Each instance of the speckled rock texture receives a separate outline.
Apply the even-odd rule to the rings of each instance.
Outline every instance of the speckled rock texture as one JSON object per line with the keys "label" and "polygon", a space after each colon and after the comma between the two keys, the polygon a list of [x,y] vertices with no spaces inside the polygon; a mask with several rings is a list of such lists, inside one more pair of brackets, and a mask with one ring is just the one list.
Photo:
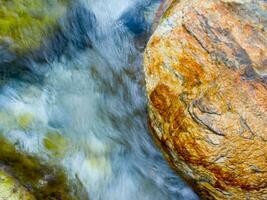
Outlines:
{"label": "speckled rock texture", "polygon": [[11,176],[8,175],[5,171],[1,170],[0,171],[0,199],[3,200],[35,200],[35,198],[21,185]]}
{"label": "speckled rock texture", "polygon": [[170,6],[174,0],[162,0],[162,2],[161,2],[159,7],[155,15],[155,16],[152,29],[155,30],[157,27],[160,21],[161,17],[166,11]]}
{"label": "speckled rock texture", "polygon": [[188,181],[203,199],[267,199],[267,31],[267,2],[263,0],[182,0],[173,2],[165,13],[147,46],[144,60],[151,132],[162,149],[166,157],[177,172]]}

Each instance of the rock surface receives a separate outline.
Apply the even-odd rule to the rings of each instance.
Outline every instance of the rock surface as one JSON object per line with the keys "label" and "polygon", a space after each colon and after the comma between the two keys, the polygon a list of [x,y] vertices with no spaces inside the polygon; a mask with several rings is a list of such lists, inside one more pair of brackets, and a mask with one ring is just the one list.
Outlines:
{"label": "rock surface", "polygon": [[144,62],[147,92],[149,101],[149,110],[150,126],[155,139],[161,147],[170,163],[192,186],[205,199],[267,199],[267,80],[267,2],[263,0],[182,0],[173,2],[165,13],[146,48]]}
{"label": "rock surface", "polygon": [[[32,199],[43,200],[54,199],[71,200],[88,199],[88,197],[84,194],[84,190],[79,181],[73,180],[69,180],[64,170],[55,165],[47,163],[17,150],[14,145],[13,145],[6,140],[0,136],[0,200],[34,200]],[[78,188],[74,188],[74,184]]]}
{"label": "rock surface", "polygon": [[161,4],[160,4],[158,9],[155,15],[154,22],[153,20],[153,25],[152,29],[155,30],[157,27],[160,21],[161,17],[166,11],[170,6],[174,0],[162,0]]}
{"label": "rock surface", "polygon": [[4,0],[0,0],[0,53],[5,47],[12,51],[24,52],[30,49],[34,49],[39,47],[44,39],[45,36],[48,36],[55,27],[58,19],[64,15],[66,10],[66,5],[68,0],[49,0],[45,1],[41,0],[10,0],[8,1]]}
{"label": "rock surface", "polygon": [[0,199],[7,200],[35,200],[35,198],[22,186],[12,177],[10,176],[5,172],[1,170],[0,171]]}

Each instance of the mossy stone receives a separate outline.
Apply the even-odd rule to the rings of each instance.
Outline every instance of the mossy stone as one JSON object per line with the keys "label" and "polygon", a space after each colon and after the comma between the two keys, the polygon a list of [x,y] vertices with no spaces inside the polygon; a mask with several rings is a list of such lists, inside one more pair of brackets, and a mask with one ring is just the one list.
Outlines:
{"label": "mossy stone", "polygon": [[43,141],[44,146],[48,151],[52,153],[53,156],[60,157],[64,156],[64,155],[66,151],[68,146],[68,142],[67,139],[62,136],[59,132],[55,131],[48,131]]}
{"label": "mossy stone", "polygon": [[67,0],[0,0],[0,45],[4,43],[9,45],[10,50],[18,52],[23,52],[34,49],[38,48],[46,37],[52,34],[55,27],[59,18],[65,14],[67,5]]}
{"label": "mossy stone", "polygon": [[34,118],[32,114],[30,113],[26,113],[18,117],[18,124],[20,128],[25,129],[29,128],[29,127],[33,121]]}
{"label": "mossy stone", "polygon": [[[57,199],[72,200],[77,199],[81,199],[79,194],[75,195],[76,191],[72,191],[72,187],[69,185],[69,181],[64,171],[60,168],[56,166],[46,163],[41,162],[38,158],[33,157],[18,151],[17,151],[15,147],[7,141],[4,138],[0,137],[0,193],[1,193],[1,176],[7,180],[8,185],[3,185],[6,187],[11,188],[15,180],[23,187],[27,188],[32,196],[39,200]],[[9,172],[10,176],[4,174],[1,171],[3,168]],[[17,177],[13,181],[12,177]],[[20,200],[24,200],[23,198]]]}
{"label": "mossy stone", "polygon": [[6,172],[4,170],[0,169],[0,199],[11,200],[35,200],[35,197],[32,195],[30,193],[27,189],[17,182],[17,180],[15,179]]}

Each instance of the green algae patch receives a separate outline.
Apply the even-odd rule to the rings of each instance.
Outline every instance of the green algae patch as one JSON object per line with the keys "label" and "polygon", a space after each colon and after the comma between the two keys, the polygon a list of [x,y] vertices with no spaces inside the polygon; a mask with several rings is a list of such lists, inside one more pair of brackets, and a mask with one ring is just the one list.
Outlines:
{"label": "green algae patch", "polygon": [[[36,158],[17,151],[14,146],[1,137],[0,138],[0,169],[3,169],[10,174],[10,179],[0,171],[0,178],[6,176],[6,180],[13,180],[13,184],[15,180],[20,184],[21,188],[25,188],[25,192],[29,192],[30,195],[36,199],[41,200],[55,200],[59,199],[70,200],[81,199],[79,195],[75,195],[77,192],[70,186],[69,181],[66,176],[64,170],[56,166],[50,165],[42,162]],[[9,188],[14,186],[8,185],[5,186]],[[1,182],[0,184],[0,192],[1,190]]]}
{"label": "green algae patch", "polygon": [[5,170],[0,169],[0,199],[11,200],[35,200],[35,197],[32,195],[30,193],[27,189],[17,182],[14,178],[4,171]]}
{"label": "green algae patch", "polygon": [[43,40],[53,33],[53,31],[56,26],[58,19],[64,15],[66,11],[67,4],[67,0],[0,0],[0,45],[4,43],[9,45],[10,50],[19,52],[23,52],[34,49],[38,48],[41,44]]}
{"label": "green algae patch", "polygon": [[25,129],[29,128],[32,123],[34,119],[33,115],[30,113],[26,113],[18,117],[18,124],[20,128]]}
{"label": "green algae patch", "polygon": [[66,151],[68,146],[68,142],[59,132],[55,131],[48,131],[44,139],[43,140],[43,144],[46,149],[54,156],[56,157],[60,157],[64,156],[64,155]]}
{"label": "green algae patch", "polygon": [[18,129],[18,128],[24,130],[30,129],[31,126],[34,122],[34,116],[33,114],[28,112],[22,113],[18,115],[13,114],[12,112],[4,111],[0,110],[0,123],[1,127],[7,127],[10,129],[5,131],[7,131],[11,130]]}

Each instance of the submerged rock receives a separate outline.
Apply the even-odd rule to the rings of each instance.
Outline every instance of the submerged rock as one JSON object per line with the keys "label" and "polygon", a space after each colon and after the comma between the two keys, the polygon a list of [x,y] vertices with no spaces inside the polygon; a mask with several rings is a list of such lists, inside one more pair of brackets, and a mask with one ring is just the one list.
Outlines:
{"label": "submerged rock", "polygon": [[61,16],[65,14],[66,10],[66,5],[68,0],[45,0],[47,1],[39,0],[10,0],[8,1],[4,0],[0,0],[0,50],[4,46],[9,50],[19,52],[24,52],[29,50],[36,49],[40,46],[44,39],[44,37],[48,36],[56,26],[58,20]]}
{"label": "submerged rock", "polygon": [[150,124],[152,132],[171,164],[193,187],[204,199],[267,199],[267,165],[266,161],[267,149],[267,87],[266,83],[267,67],[267,34],[266,30],[267,22],[267,1],[239,0],[183,0],[173,2],[162,18],[160,23],[147,45],[144,62],[145,67],[147,92],[149,100],[149,110]]}
{"label": "submerged rock", "polygon": [[64,171],[57,166],[43,162],[36,158],[32,156],[30,156],[18,151],[14,146],[1,137],[0,138],[0,199],[13,200],[13,199],[24,200],[31,200],[36,199],[40,200],[57,199],[71,200],[88,199],[83,189],[78,180],[68,180],[68,179]]}
{"label": "submerged rock", "polygon": [[27,189],[18,183],[14,178],[4,171],[0,169],[0,199],[11,200],[35,200],[35,198],[31,195]]}

